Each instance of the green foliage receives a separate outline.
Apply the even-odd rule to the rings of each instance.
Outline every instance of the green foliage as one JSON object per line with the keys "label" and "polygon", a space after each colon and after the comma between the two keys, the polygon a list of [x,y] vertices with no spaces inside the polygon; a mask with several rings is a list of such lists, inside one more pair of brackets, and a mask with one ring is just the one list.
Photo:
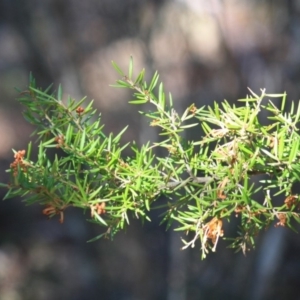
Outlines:
{"label": "green foliage", "polygon": [[[101,118],[92,107],[92,102],[88,103],[85,98],[77,102],[70,97],[65,103],[62,99],[62,87],[58,89],[57,95],[51,93],[49,88],[44,91],[36,87],[35,80],[30,78],[29,90],[20,94],[19,100],[25,107],[24,118],[36,127],[34,134],[38,137],[39,149],[36,161],[31,160],[31,142],[26,150],[15,152],[15,159],[10,168],[11,178],[9,184],[0,184],[8,189],[5,199],[21,196],[27,204],[39,203],[44,206],[43,213],[51,217],[58,214],[62,223],[65,210],[71,206],[81,208],[90,216],[90,220],[106,228],[94,240],[103,236],[112,238],[119,230],[124,229],[132,217],[149,220],[149,211],[157,207],[165,209],[161,220],[169,227],[175,220],[179,226],[174,230],[189,233],[182,248],[194,247],[196,240],[200,241],[203,259],[210,249],[215,251],[219,238],[231,239],[231,246],[244,252],[255,243],[255,236],[270,225],[293,227],[294,221],[299,222],[299,196],[292,191],[295,183],[300,181],[299,147],[300,141],[298,125],[300,116],[300,106],[291,105],[290,112],[286,112],[286,94],[266,94],[263,89],[260,96],[252,92],[244,99],[240,99],[241,106],[230,105],[227,101],[208,107],[197,108],[195,104],[190,105],[181,116],[175,111],[171,95],[166,96],[162,83],[158,84],[159,74],[155,73],[149,85],[144,81],[145,69],[133,80],[133,61],[131,58],[127,77],[114,61],[113,66],[122,77],[113,87],[132,89],[134,97],[129,103],[139,105],[150,103],[154,110],[140,113],[150,120],[150,126],[158,127],[159,142],[138,147],[135,143],[121,145],[120,140],[126,128],[116,135],[104,135]],[[226,236],[222,225],[235,219],[239,223],[236,236]],[[270,100],[263,102],[264,98],[281,98],[281,109],[277,108]],[[185,140],[189,130],[200,132],[196,140]],[[164,148],[167,156],[159,157],[152,152],[158,147]],[[265,125],[260,121],[262,112],[269,114],[269,124]],[[133,151],[133,156],[125,158],[123,152],[130,147]],[[48,148],[57,148],[55,158],[49,157]],[[157,199],[162,199],[159,204],[155,204]]]}

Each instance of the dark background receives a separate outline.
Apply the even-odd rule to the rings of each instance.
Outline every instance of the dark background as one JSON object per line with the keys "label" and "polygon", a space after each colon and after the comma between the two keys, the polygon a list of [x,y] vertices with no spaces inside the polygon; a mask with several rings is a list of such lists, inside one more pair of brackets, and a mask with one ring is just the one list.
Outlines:
{"label": "dark background", "polygon": [[[6,170],[13,159],[12,149],[25,149],[33,128],[22,119],[22,108],[15,100],[17,94],[13,87],[25,89],[28,81],[29,71],[33,73],[40,87],[62,83],[65,95],[69,94],[78,100],[87,95],[102,113],[107,132],[116,133],[126,125],[130,125],[125,138],[143,143],[148,140],[155,140],[155,134],[139,116],[137,108],[126,104],[131,98],[127,91],[109,88],[119,76],[111,66],[111,60],[115,60],[123,68],[127,67],[130,55],[134,57],[136,74],[145,66],[149,77],[158,69],[167,92],[171,91],[179,112],[192,103],[198,106],[225,99],[232,102],[248,93],[247,87],[258,93],[264,87],[270,94],[287,91],[289,99],[298,101],[300,93],[300,1],[192,0],[162,1],[124,0],[0,0],[0,143],[1,183],[7,180]],[[165,230],[156,214],[152,214],[152,222],[143,226],[133,219],[127,233],[120,233],[114,242],[103,240],[92,243],[85,242],[99,233],[99,229],[85,221],[86,216],[77,210],[67,210],[62,226],[55,218],[50,221],[43,217],[40,206],[26,207],[18,198],[0,203],[0,300],[92,299],[129,300],[244,299],[248,300],[271,299],[300,299],[300,282],[299,235],[286,229],[272,227],[257,238],[257,248],[245,257],[240,253],[236,254],[222,241],[216,251],[204,261],[200,260],[199,246],[181,252],[180,234]]]}

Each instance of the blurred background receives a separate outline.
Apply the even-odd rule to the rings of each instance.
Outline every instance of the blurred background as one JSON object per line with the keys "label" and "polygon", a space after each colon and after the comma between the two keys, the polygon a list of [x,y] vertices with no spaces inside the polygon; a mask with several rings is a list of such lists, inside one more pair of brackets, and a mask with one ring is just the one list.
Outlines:
{"label": "blurred background", "polygon": [[[156,139],[155,134],[140,117],[137,108],[126,103],[132,98],[127,91],[109,88],[119,77],[111,65],[111,60],[116,61],[123,69],[127,68],[130,55],[134,57],[136,75],[144,66],[149,78],[158,69],[167,92],[171,91],[179,112],[194,102],[198,107],[225,99],[234,102],[248,93],[247,87],[258,93],[264,87],[269,94],[287,91],[289,100],[298,101],[300,93],[300,0],[256,0],[125,0],[43,0],[0,0],[0,182],[8,182],[6,171],[13,159],[12,149],[25,149],[33,128],[22,119],[22,107],[14,100],[18,95],[14,88],[26,89],[30,71],[37,79],[38,86],[46,88],[51,82],[57,87],[61,82],[65,93],[79,100],[84,96],[95,100],[95,105],[102,113],[106,132],[117,132],[129,124],[125,139],[143,142]],[[249,300],[270,299],[300,299],[300,240],[298,234],[283,228],[272,228],[258,236],[256,250],[248,253],[246,257],[227,248],[228,244],[221,242],[216,252],[201,262],[199,247],[181,251],[180,235],[164,229],[157,214],[151,214],[152,222],[143,226],[133,219],[127,232],[120,233],[113,242],[102,240],[85,243],[100,232],[100,228],[86,222],[87,217],[75,209],[66,211],[64,224],[60,225],[57,219],[47,220],[39,206],[27,207],[18,199],[0,202],[0,300],[49,300],[54,299],[77,300],[87,299],[128,300],[162,300],[241,299]],[[0,190],[1,198],[6,190]]]}

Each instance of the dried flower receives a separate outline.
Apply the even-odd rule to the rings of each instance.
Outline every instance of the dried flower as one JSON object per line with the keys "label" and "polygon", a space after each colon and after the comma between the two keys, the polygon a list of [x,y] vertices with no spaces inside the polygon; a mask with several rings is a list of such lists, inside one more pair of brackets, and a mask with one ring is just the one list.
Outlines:
{"label": "dried flower", "polygon": [[278,212],[277,217],[279,220],[280,221],[276,223],[275,226],[276,227],[282,226],[284,227],[286,223],[287,219],[287,218],[285,213],[279,213]]}
{"label": "dried flower", "polygon": [[60,136],[55,137],[55,141],[57,142],[56,148],[60,148],[64,143],[64,139],[63,135],[58,135]]}
{"label": "dried flower", "polygon": [[218,240],[220,236],[222,237],[224,233],[224,232],[222,229],[222,220],[216,217],[214,218],[203,226],[204,234],[204,241],[208,240],[206,239],[211,239],[214,246],[212,250],[213,251],[215,251]]}
{"label": "dried flower", "polygon": [[63,210],[67,207],[64,207],[60,209],[59,209],[51,204],[47,204],[46,207],[47,208],[44,208],[42,212],[43,214],[51,217],[52,216],[58,214],[56,215],[60,215],[59,223],[60,221],[61,225],[64,221],[64,214]]}
{"label": "dried flower", "polygon": [[298,195],[289,195],[284,201],[284,202],[288,209],[289,209],[294,205],[296,204],[298,197]]}
{"label": "dried flower", "polygon": [[106,213],[106,212],[105,208],[106,204],[105,202],[100,202],[102,203],[98,203],[90,205],[91,213],[91,217],[93,217],[95,213],[95,212],[99,215]]}
{"label": "dried flower", "polygon": [[16,152],[14,156],[15,160],[10,164],[10,167],[13,171],[13,175],[16,176],[17,176],[19,166],[25,173],[27,170],[27,166],[23,159],[24,159],[24,157],[26,152],[25,150],[21,150],[17,152]]}
{"label": "dried flower", "polygon": [[76,112],[79,116],[84,112],[84,108],[80,106],[76,109]]}
{"label": "dried flower", "polygon": [[189,111],[193,114],[191,115],[195,115],[195,114],[197,110],[197,106],[196,108],[195,104],[193,104],[189,107]]}

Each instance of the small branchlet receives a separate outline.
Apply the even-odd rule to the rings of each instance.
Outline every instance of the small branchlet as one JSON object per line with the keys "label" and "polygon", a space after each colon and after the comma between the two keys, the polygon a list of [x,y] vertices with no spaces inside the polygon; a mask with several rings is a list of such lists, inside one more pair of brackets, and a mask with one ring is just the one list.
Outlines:
{"label": "small branchlet", "polygon": [[[57,95],[51,93],[50,88],[43,91],[35,87],[35,80],[31,78],[28,90],[20,94],[19,100],[25,107],[24,118],[35,126],[39,142],[37,159],[31,160],[31,142],[26,150],[16,151],[10,167],[11,179],[9,183],[0,185],[8,189],[5,199],[20,196],[29,204],[40,203],[43,207],[42,214],[51,217],[59,214],[61,224],[65,218],[65,209],[70,206],[88,210],[92,221],[106,228],[95,240],[101,237],[112,237],[127,226],[131,217],[149,220],[148,212],[156,206],[156,200],[163,195],[169,200],[163,205],[160,200],[159,206],[165,208],[164,220],[168,227],[174,220],[180,225],[176,229],[193,235],[189,241],[183,240],[184,248],[193,247],[199,239],[204,259],[209,250],[215,251],[220,238],[232,240],[231,246],[244,252],[255,245],[255,238],[258,233],[272,224],[276,227],[281,226],[293,228],[295,221],[300,222],[299,210],[300,206],[299,195],[293,192],[294,184],[300,181],[300,142],[299,129],[300,107],[292,103],[288,112],[286,105],[286,94],[266,94],[264,89],[259,96],[250,90],[250,95],[240,101],[242,106],[230,105],[227,101],[199,108],[193,103],[180,116],[174,108],[171,94],[165,95],[162,82],[158,85],[159,74],[155,73],[149,84],[144,81],[145,69],[133,80],[133,60],[130,59],[128,76],[113,61],[113,66],[122,77],[113,87],[132,89],[134,98],[129,103],[139,105],[150,103],[154,109],[150,112],[140,111],[163,139],[159,142],[138,147],[133,143],[122,145],[120,139],[126,128],[116,135],[104,133],[100,117],[85,98],[77,102],[70,97],[62,102],[62,88],[58,89]],[[239,224],[236,236],[228,236],[223,226],[233,218],[239,218]],[[192,127],[203,133],[193,140],[182,139]],[[167,157],[158,157],[153,152],[158,146],[168,151]],[[260,121],[261,111],[267,111],[270,123],[264,126]],[[262,105],[264,98],[281,98],[281,107],[277,108],[270,99]],[[126,158],[123,154],[126,147],[131,147],[135,155]],[[59,150],[54,159],[49,159],[48,149]],[[273,202],[274,196],[282,195],[282,201]],[[66,155],[60,156],[62,150]]]}

